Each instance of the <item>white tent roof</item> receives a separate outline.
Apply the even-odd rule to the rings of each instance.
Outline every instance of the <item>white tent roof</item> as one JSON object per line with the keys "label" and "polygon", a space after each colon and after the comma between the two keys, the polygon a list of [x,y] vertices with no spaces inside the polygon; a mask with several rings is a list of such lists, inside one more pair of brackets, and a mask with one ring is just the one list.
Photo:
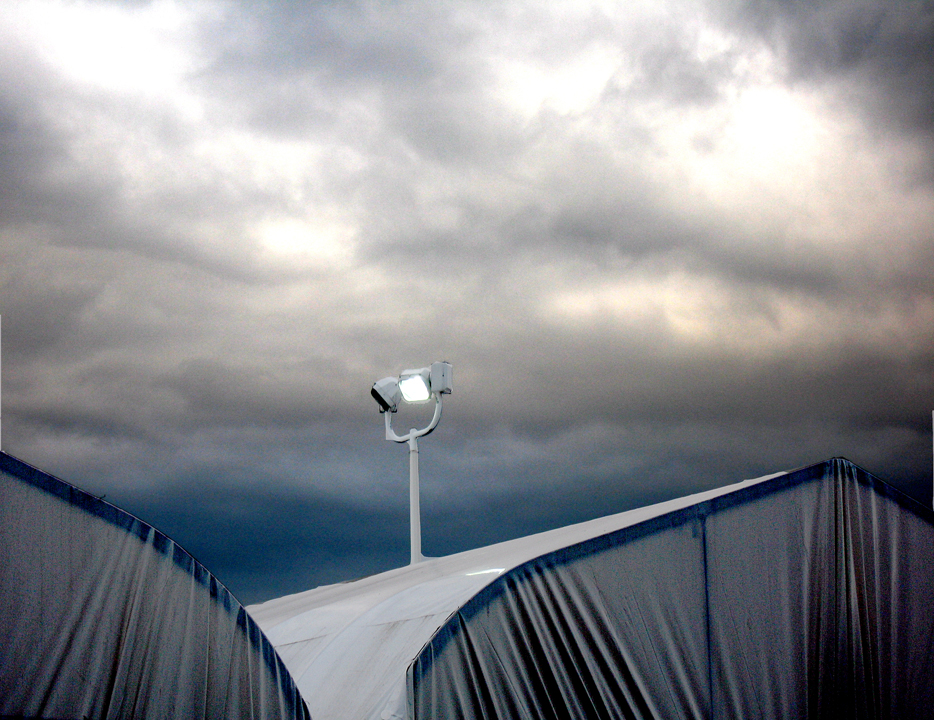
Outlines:
{"label": "white tent roof", "polygon": [[437,630],[470,599],[500,575],[532,559],[751,486],[784,474],[777,473],[598,519],[403,567],[348,583],[326,586],[262,603],[247,608],[282,657],[316,720],[406,717],[406,670]]}

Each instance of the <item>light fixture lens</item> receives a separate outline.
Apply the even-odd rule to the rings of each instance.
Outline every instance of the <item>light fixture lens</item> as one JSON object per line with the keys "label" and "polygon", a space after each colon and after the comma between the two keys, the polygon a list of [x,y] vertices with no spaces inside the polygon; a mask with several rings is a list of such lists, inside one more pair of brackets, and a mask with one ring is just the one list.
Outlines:
{"label": "light fixture lens", "polygon": [[430,390],[425,380],[421,374],[417,374],[402,378],[399,382],[399,389],[401,390],[403,398],[408,402],[422,402],[427,401],[430,397]]}

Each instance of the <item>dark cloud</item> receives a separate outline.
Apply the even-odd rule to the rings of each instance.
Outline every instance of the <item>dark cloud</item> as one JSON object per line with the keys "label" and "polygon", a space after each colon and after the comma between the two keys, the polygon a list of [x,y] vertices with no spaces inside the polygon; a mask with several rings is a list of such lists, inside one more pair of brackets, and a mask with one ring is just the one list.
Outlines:
{"label": "dark cloud", "polygon": [[683,35],[674,28],[652,34],[653,42],[644,49],[638,60],[638,76],[635,82],[622,88],[611,86],[614,91],[624,97],[661,98],[678,105],[708,105],[721,97],[722,86],[735,75],[735,54],[727,50],[721,50],[704,59],[698,57],[693,46],[694,39]]}
{"label": "dark cloud", "polygon": [[[344,581],[397,567],[407,562],[408,548],[398,539],[407,537],[407,512],[403,507],[378,508],[318,493],[278,487],[276,477],[266,477],[263,488],[230,488],[214,479],[203,481],[187,477],[188,484],[176,484],[141,498],[121,497],[122,503],[172,537],[186,537],[185,548],[214,572],[245,605],[324,584]],[[266,578],[261,586],[256,581],[257,576]]]}
{"label": "dark cloud", "polygon": [[836,83],[844,81],[844,92],[853,93],[885,125],[922,132],[929,140],[934,120],[934,5],[923,0],[901,2],[885,0],[881,2],[828,0],[809,3],[764,0],[750,5],[745,13],[753,25],[787,58],[790,77],[794,80]]}
{"label": "dark cloud", "polygon": [[[376,378],[441,358],[455,363],[455,392],[421,454],[426,553],[454,552],[842,454],[928,501],[930,493],[929,397],[934,396],[934,294],[930,187],[907,176],[925,162],[928,5],[759,3],[737,13],[725,4],[698,9],[674,2],[623,12],[569,5],[372,3],[62,4],[12,3],[0,52],[0,311],[4,316],[4,449],[112,500],[178,539],[247,602],[379,571],[407,560],[406,449],[387,442],[368,388]],[[53,33],[62,14],[89,40],[78,46]],[[125,63],[81,63],[99,45]],[[108,45],[132,34],[146,53]],[[873,125],[887,103],[899,117]],[[425,420],[416,412],[396,419],[398,427]]]}

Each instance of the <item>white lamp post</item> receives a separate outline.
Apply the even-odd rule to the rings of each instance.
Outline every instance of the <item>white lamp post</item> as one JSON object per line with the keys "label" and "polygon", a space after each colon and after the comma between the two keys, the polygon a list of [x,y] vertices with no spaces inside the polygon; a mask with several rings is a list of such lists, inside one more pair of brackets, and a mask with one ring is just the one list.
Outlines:
{"label": "white lamp post", "polygon": [[[417,439],[432,432],[440,420],[442,408],[442,395],[452,393],[453,368],[448,362],[435,362],[430,367],[404,370],[398,377],[386,377],[374,383],[371,392],[385,418],[386,440],[409,444],[410,488],[410,518],[411,564],[416,564],[424,559],[421,552],[418,452]],[[429,424],[423,429],[412,428],[406,435],[399,435],[391,428],[392,415],[397,412],[399,402],[426,403],[434,399],[435,403],[434,414]]]}

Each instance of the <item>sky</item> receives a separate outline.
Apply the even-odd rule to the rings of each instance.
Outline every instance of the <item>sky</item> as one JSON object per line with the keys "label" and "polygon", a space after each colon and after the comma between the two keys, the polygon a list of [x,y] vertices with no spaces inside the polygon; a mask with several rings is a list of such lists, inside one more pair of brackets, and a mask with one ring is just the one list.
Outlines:
{"label": "sky", "polygon": [[[0,5],[0,314],[2,318],[2,450],[114,503],[167,533],[200,560],[246,605],[408,563],[408,453],[387,440],[370,388],[374,380],[439,360],[453,363],[454,386],[436,431],[420,443],[423,552],[444,555],[835,457],[847,458],[927,504],[931,502],[934,392],[934,4],[928,0],[736,0],[308,2],[7,0]],[[400,412],[395,427],[423,422],[423,407]]]}

